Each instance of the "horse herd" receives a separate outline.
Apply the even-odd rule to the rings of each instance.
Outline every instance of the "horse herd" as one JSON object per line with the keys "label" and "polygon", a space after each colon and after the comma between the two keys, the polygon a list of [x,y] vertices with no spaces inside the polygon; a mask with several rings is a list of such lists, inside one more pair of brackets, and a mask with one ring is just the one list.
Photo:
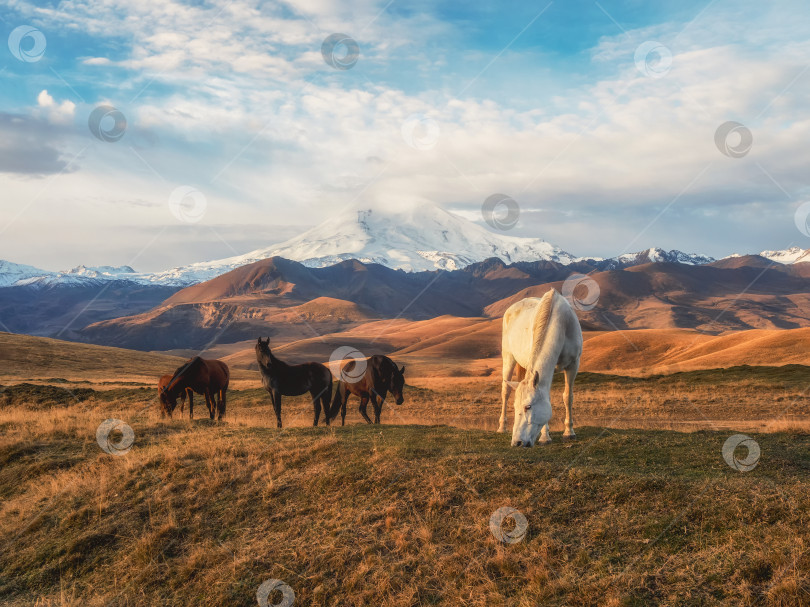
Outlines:
{"label": "horse herd", "polygon": [[[263,386],[269,393],[276,417],[278,428],[282,428],[281,405],[282,396],[296,396],[310,392],[314,410],[314,426],[318,424],[323,409],[326,426],[341,412],[344,426],[348,399],[353,394],[360,398],[360,413],[368,423],[372,423],[367,413],[367,403],[372,402],[375,423],[379,424],[383,403],[388,393],[392,394],[397,405],[403,404],[404,367],[399,368],[387,356],[375,355],[366,360],[349,360],[339,371],[338,385],[332,398],[332,373],[326,365],[316,362],[289,364],[277,358],[270,349],[269,340],[259,338],[255,346],[256,355]],[[206,359],[196,356],[177,368],[173,374],[162,375],[158,383],[158,393],[162,416],[171,417],[179,402],[181,414],[184,410],[186,398],[189,402],[189,418],[193,419],[193,393],[204,395],[210,419],[222,420],[226,411],[226,398],[230,377],[229,367],[223,361]],[[358,373],[351,373],[361,364],[366,367]]]}
{"label": "horse herd", "polygon": [[[499,432],[506,432],[506,407],[511,390],[515,389],[512,446],[532,447],[536,442],[546,443],[551,441],[548,424],[552,415],[550,392],[554,370],[565,373],[564,403],[566,411],[563,439],[574,439],[572,412],[574,383],[580,363],[583,340],[579,321],[567,299],[552,289],[541,298],[525,298],[510,306],[503,316],[502,343],[503,367]],[[273,356],[268,339],[259,338],[254,347],[263,386],[269,393],[276,417],[278,429],[282,427],[281,396],[296,396],[309,392],[314,410],[313,425],[317,426],[323,410],[326,426],[340,414],[344,425],[348,398],[353,394],[360,398],[360,412],[367,423],[372,423],[367,412],[367,402],[373,403],[374,423],[379,424],[383,404],[388,393],[392,394],[398,406],[403,403],[404,367],[400,368],[387,356],[375,355],[366,360],[352,359],[337,373],[340,377],[333,398],[332,372],[326,365],[316,362],[289,364]],[[210,418],[222,420],[226,409],[226,396],[230,376],[228,366],[220,361],[193,357],[173,373],[161,377],[158,386],[162,414],[171,416],[180,399],[181,414],[187,397],[189,402],[189,417],[193,419],[193,393],[204,395]],[[511,381],[516,370],[518,381]]]}

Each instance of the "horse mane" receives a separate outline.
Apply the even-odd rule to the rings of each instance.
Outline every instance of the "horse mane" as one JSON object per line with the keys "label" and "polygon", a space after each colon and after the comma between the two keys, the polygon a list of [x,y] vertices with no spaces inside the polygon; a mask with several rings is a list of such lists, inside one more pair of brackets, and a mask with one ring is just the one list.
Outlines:
{"label": "horse mane", "polygon": [[533,341],[534,345],[534,351],[539,351],[543,346],[550,322],[551,315],[553,308],[554,296],[556,292],[554,289],[550,289],[542,298],[535,317]]}
{"label": "horse mane", "polygon": [[266,375],[273,373],[275,368],[275,373],[276,373],[285,368],[289,368],[291,365],[275,357],[268,345],[264,347],[259,347],[259,350],[262,354],[267,356],[268,364],[265,364],[257,355],[257,362],[261,371]]}
{"label": "horse mane", "polygon": [[177,389],[172,387],[178,379],[194,367],[199,365],[202,361],[202,357],[196,356],[191,359],[176,369],[171,379],[166,386],[166,390],[173,389],[171,390]]}

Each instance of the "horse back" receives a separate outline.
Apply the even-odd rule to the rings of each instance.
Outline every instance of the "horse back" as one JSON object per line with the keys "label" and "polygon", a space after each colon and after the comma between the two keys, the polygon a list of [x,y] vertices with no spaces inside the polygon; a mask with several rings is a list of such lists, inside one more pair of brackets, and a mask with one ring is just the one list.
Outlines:
{"label": "horse back", "polygon": [[205,360],[206,366],[207,366],[209,385],[213,388],[217,390],[227,389],[229,384],[230,372],[227,364],[219,360],[217,359]]}

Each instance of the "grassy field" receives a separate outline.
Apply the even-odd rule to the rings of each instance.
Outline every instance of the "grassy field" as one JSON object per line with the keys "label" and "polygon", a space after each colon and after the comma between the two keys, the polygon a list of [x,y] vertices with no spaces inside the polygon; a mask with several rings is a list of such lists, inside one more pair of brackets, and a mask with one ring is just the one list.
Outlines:
{"label": "grassy field", "polygon": [[[522,450],[509,448],[509,437],[481,429],[497,422],[497,381],[447,380],[442,386],[408,386],[404,406],[386,405],[382,426],[361,426],[354,407],[347,428],[306,428],[312,411],[304,399],[291,399],[285,407],[286,430],[273,429],[267,395],[256,388],[233,392],[226,423],[158,419],[151,388],[12,385],[0,390],[0,603],[12,605],[236,605],[257,605],[256,590],[267,579],[281,579],[296,592],[296,605],[352,606],[491,605],[810,605],[810,436],[786,425],[778,432],[752,433],[748,426],[789,413],[806,416],[807,368],[735,370],[645,379],[582,375],[578,393],[578,440]],[[690,399],[731,428],[687,433],[587,426],[587,418],[607,406],[617,426],[632,418],[701,419],[687,403]],[[758,466],[748,473],[734,470],[722,459],[723,442],[738,429],[751,435],[762,449]],[[106,418],[124,419],[134,430],[135,445],[122,457],[104,453],[96,441],[96,428]],[[516,508],[528,521],[526,536],[512,545],[499,542],[490,529],[490,516],[504,506]],[[456,427],[410,424],[410,418],[426,423],[439,420]]]}

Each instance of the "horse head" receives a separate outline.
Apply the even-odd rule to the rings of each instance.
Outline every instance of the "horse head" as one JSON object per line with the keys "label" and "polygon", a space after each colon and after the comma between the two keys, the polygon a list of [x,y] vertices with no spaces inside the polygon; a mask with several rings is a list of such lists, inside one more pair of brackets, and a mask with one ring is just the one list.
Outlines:
{"label": "horse head", "polygon": [[404,376],[405,367],[404,366],[399,369],[394,364],[391,380],[390,392],[394,395],[396,404],[400,405],[404,402],[403,391],[405,381]]}
{"label": "horse head", "polygon": [[269,336],[264,341],[260,336],[255,346],[256,357],[259,364],[269,368],[272,362],[272,353],[269,344]]}
{"label": "horse head", "polygon": [[515,398],[514,403],[515,417],[512,436],[512,446],[530,447],[535,444],[542,428],[551,419],[551,407],[548,392],[542,389],[538,389],[540,385],[540,376],[537,371],[526,376],[518,385],[515,391]]}

